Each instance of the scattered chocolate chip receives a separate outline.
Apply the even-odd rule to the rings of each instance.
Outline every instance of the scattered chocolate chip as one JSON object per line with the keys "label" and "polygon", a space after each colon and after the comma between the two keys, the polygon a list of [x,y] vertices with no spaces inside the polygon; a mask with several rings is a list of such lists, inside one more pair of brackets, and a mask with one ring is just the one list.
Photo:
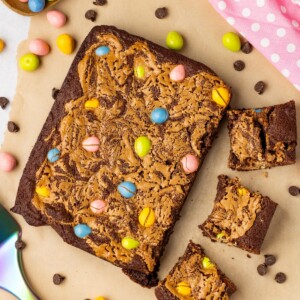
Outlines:
{"label": "scattered chocolate chip", "polygon": [[255,90],[258,94],[262,94],[264,92],[265,88],[265,83],[263,81],[259,81],[255,84],[254,88]]}
{"label": "scattered chocolate chip", "polygon": [[267,255],[263,256],[265,257],[265,263],[267,266],[271,266],[271,265],[275,264],[276,260],[276,257],[273,255]]}
{"label": "scattered chocolate chip", "polygon": [[160,7],[162,8],[157,8],[155,12],[155,16],[159,19],[161,19],[165,18],[168,14],[168,9],[165,7]]}
{"label": "scattered chocolate chip", "polygon": [[245,67],[245,63],[243,61],[239,60],[235,61],[233,65],[235,70],[238,71],[242,71]]}
{"label": "scattered chocolate chip", "polygon": [[252,52],[253,48],[252,44],[247,41],[243,43],[242,42],[241,50],[243,53],[248,54]]}
{"label": "scattered chocolate chip", "polygon": [[300,188],[296,186],[290,186],[288,190],[289,192],[292,196],[296,196],[300,194]]}
{"label": "scattered chocolate chip", "polygon": [[251,255],[247,254],[247,257],[250,258],[251,258]]}
{"label": "scattered chocolate chip", "polygon": [[3,109],[5,109],[9,102],[9,100],[8,99],[4,97],[0,97],[0,107]]}
{"label": "scattered chocolate chip", "polygon": [[85,17],[88,21],[89,20],[93,22],[96,20],[97,16],[97,12],[94,10],[89,10],[85,13]]}
{"label": "scattered chocolate chip", "polygon": [[287,278],[285,274],[281,272],[280,272],[278,273],[277,273],[275,277],[275,281],[278,283],[280,283],[280,284],[285,282]]}
{"label": "scattered chocolate chip", "polygon": [[56,285],[60,285],[65,279],[65,277],[59,274],[54,274],[53,279],[53,283]]}
{"label": "scattered chocolate chip", "polygon": [[267,265],[265,264],[260,264],[259,266],[258,264],[257,270],[258,274],[262,276],[266,274],[267,272]]}
{"label": "scattered chocolate chip", "polygon": [[103,6],[104,5],[107,3],[107,0],[96,0],[92,3],[95,5]]}
{"label": "scattered chocolate chip", "polygon": [[60,90],[56,88],[52,88],[52,97],[55,101],[57,97],[57,96],[60,91]]}
{"label": "scattered chocolate chip", "polygon": [[16,249],[19,250],[23,250],[26,246],[25,242],[21,241],[23,240],[18,239],[15,244]]}
{"label": "scattered chocolate chip", "polygon": [[8,131],[11,132],[15,133],[19,131],[20,130],[19,126],[15,123],[11,121],[9,121],[7,125]]}

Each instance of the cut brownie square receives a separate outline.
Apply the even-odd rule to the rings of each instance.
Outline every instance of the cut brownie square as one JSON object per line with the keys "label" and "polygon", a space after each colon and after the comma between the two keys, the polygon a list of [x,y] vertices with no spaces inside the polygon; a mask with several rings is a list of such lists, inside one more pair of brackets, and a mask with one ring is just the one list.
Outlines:
{"label": "cut brownie square", "polygon": [[200,166],[211,144],[230,99],[230,90],[216,74],[204,65],[138,37],[109,26],[100,26],[94,28],[83,43],[74,61],[28,161],[20,182],[14,212],[21,213],[31,225],[50,225],[69,243],[121,267],[132,280],[149,287],[157,284],[156,272],[159,264],[159,260]]}
{"label": "cut brownie square", "polygon": [[196,300],[215,299],[228,299],[236,291],[236,287],[232,281],[221,271],[219,270],[217,265],[208,258],[201,246],[190,241],[184,254],[179,260],[164,280],[160,282],[158,286],[155,290],[155,293],[158,300],[179,300],[192,299]]}
{"label": "cut brownie square", "polygon": [[219,241],[229,245],[233,245],[247,251],[257,254],[259,253],[274,213],[278,204],[274,202],[268,197],[263,196],[258,192],[252,192],[240,184],[240,181],[238,177],[232,179],[225,175],[220,175],[218,178],[217,194],[212,212],[204,223],[198,227],[202,228],[203,235],[208,237],[213,241]]}
{"label": "cut brownie square", "polygon": [[296,155],[295,151],[297,143],[296,112],[294,100],[286,103],[258,109],[251,109],[231,110],[227,113],[229,120],[228,127],[229,131],[231,148],[228,165],[232,169],[244,171],[268,168],[279,166],[287,165],[295,163]]}

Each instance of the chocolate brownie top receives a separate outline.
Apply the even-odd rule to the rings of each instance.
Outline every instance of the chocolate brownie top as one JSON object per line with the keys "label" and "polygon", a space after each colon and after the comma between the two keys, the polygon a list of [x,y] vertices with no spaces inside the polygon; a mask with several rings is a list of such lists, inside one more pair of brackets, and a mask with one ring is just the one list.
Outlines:
{"label": "chocolate brownie top", "polygon": [[[201,164],[226,107],[212,101],[212,90],[221,87],[226,88],[225,84],[207,67],[138,37],[130,35],[113,27],[101,26],[94,28],[79,52],[68,76],[59,94],[42,133],[30,159],[31,166],[26,168],[20,185],[15,211],[21,213],[32,223],[34,209],[40,214],[36,218],[55,227],[60,226],[59,233],[63,235],[66,241],[82,247],[82,243],[72,241],[77,239],[70,229],[79,224],[87,224],[93,232],[84,238],[89,251],[98,256],[125,268],[132,268],[147,273],[153,271],[160,255],[166,233],[174,224],[196,174],[184,172],[181,159],[191,153]],[[139,157],[134,150],[135,140],[141,136],[146,136],[151,142],[151,150],[145,157]],[[168,111],[169,119],[163,124],[155,124],[150,119],[151,112],[158,107],[163,107]],[[129,199],[123,197],[118,191],[118,185],[125,181],[133,183],[137,190],[133,197]],[[154,213],[155,222],[149,226],[143,226],[139,222],[138,216],[145,207]],[[183,65],[185,69],[185,78],[180,81],[170,80],[170,72],[178,65]],[[89,145],[100,148],[93,152],[88,151],[82,144],[89,137],[97,137],[100,145]],[[41,153],[45,153],[45,149],[58,149],[59,159],[51,163],[44,154],[41,159]],[[106,204],[103,213],[95,214],[90,207],[92,202],[99,199]],[[122,245],[123,237],[130,237],[140,244],[134,249],[125,249]],[[100,47],[107,47],[110,51],[105,55],[98,55],[96,50]],[[27,200],[35,206],[30,213],[24,204]],[[144,74],[141,78],[135,73],[139,66],[143,67]],[[80,83],[81,93],[73,92],[80,89],[75,85],[77,77]],[[32,162],[35,167],[34,179],[27,174],[32,174]],[[31,192],[24,185],[30,180]],[[142,260],[145,265],[133,263]]]}

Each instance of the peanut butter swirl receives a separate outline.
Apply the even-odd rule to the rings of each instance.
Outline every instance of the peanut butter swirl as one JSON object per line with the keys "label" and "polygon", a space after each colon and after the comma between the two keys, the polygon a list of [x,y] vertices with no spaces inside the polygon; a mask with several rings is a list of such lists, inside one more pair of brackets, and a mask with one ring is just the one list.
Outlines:
{"label": "peanut butter swirl", "polygon": [[[183,156],[190,153],[197,156],[201,163],[211,142],[212,134],[217,128],[225,108],[218,105],[211,100],[212,88],[226,86],[218,77],[203,71],[189,75],[181,82],[170,81],[169,73],[176,66],[170,62],[158,60],[145,41],[137,41],[128,46],[112,33],[98,34],[98,40],[86,52],[78,67],[78,72],[84,96],[77,99],[71,99],[65,106],[65,115],[60,124],[55,127],[47,140],[52,141],[52,147],[58,148],[61,153],[59,160],[51,164],[46,158],[36,174],[36,186],[46,186],[50,191],[50,197],[42,197],[35,193],[32,203],[50,222],[74,226],[80,223],[88,224],[93,232],[85,239],[96,255],[122,267],[127,267],[138,257],[145,262],[145,273],[153,271],[159,257],[166,231],[171,228],[178,215],[196,174],[184,174],[180,161]],[[136,138],[143,135],[147,136],[152,142],[151,152],[142,159],[135,154],[133,145]],[[168,110],[170,117],[164,125],[153,124],[150,119],[151,110],[161,106]],[[133,197],[127,200],[118,193],[117,186],[123,181],[131,181],[137,186],[137,194]],[[151,227],[145,228],[138,223],[138,216],[144,207],[152,208],[155,213],[155,222]],[[88,152],[81,146],[84,139],[95,135],[100,141],[100,149],[96,152]],[[101,215],[95,215],[89,208],[91,202],[97,199],[105,201],[106,209]],[[140,241],[139,247],[133,250],[124,249],[121,244],[122,238],[128,236]],[[110,51],[106,56],[96,56],[95,49],[101,46],[108,46]],[[146,75],[140,79],[133,74],[136,66],[144,66]],[[100,106],[92,108],[85,108],[85,101],[97,99]]]}

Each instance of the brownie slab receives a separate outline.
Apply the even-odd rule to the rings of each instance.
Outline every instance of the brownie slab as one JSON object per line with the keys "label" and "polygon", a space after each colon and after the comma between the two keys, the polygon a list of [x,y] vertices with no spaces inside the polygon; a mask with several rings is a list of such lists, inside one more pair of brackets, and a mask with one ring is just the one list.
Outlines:
{"label": "brownie slab", "polygon": [[[78,52],[31,154],[20,182],[16,202],[13,211],[23,215],[28,223],[37,226],[48,224],[54,228],[66,242],[87,251],[124,269],[124,273],[144,286],[151,286],[157,283],[156,273],[162,253],[200,166],[212,142],[231,96],[229,89],[217,75],[206,66],[126,32],[110,26],[97,26],[90,32]],[[158,108],[162,109],[154,119],[161,122],[161,112],[167,112],[167,120],[162,124],[152,121],[152,112]],[[181,76],[179,81],[173,80],[174,69]],[[227,96],[226,102],[222,97]]]}
{"label": "brownie slab", "polygon": [[283,104],[257,109],[251,109],[231,110],[227,112],[229,120],[228,127],[229,131],[231,148],[228,165],[232,169],[244,171],[269,168],[279,166],[294,164],[296,159],[297,132],[296,123],[296,112],[294,100]]}
{"label": "brownie slab", "polygon": [[219,270],[217,265],[208,258],[201,246],[190,241],[184,254],[178,261],[169,274],[163,281],[161,281],[155,291],[156,296],[158,300],[181,300],[192,299],[196,300],[213,299],[228,299],[236,291],[236,287],[232,281],[221,271]]}
{"label": "brownie slab", "polygon": [[252,192],[240,184],[239,178],[230,178],[225,175],[219,175],[218,180],[217,193],[212,212],[204,223],[198,227],[202,228],[203,235],[208,237],[213,241],[217,241],[225,243],[229,245],[233,245],[249,252],[259,254],[262,245],[268,229],[277,206],[277,203],[273,202],[269,197],[263,196],[258,192]]}

